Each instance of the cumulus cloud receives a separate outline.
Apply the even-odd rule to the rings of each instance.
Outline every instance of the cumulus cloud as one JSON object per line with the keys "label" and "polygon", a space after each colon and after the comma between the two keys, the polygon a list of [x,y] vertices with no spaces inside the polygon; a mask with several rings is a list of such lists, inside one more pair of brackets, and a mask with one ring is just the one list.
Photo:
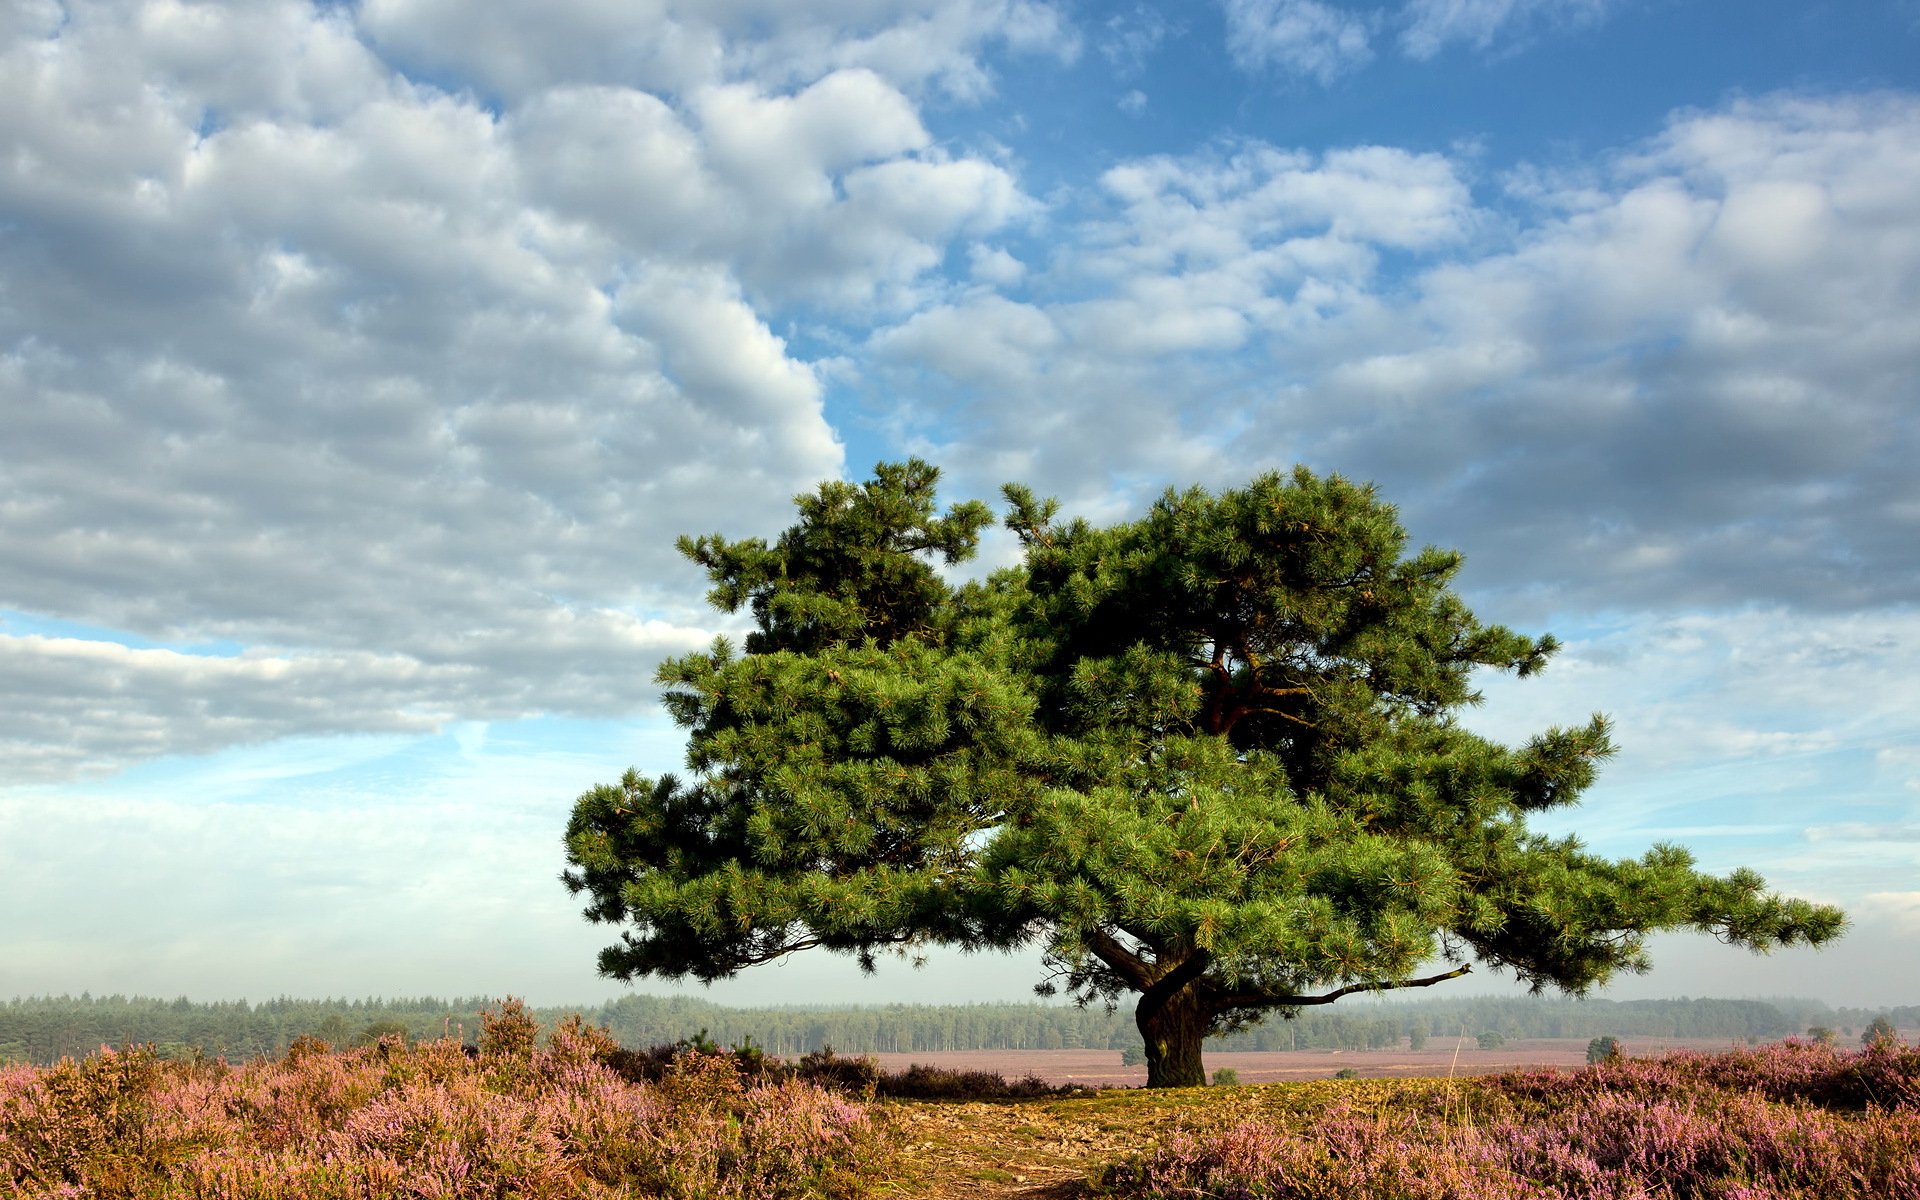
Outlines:
{"label": "cumulus cloud", "polygon": [[[37,679],[72,668],[65,704],[36,715],[12,692],[6,715],[46,736],[47,750],[10,758],[25,779],[309,731],[418,728],[467,715],[628,711],[650,693],[651,661],[687,639],[698,587],[670,550],[677,532],[768,527],[796,493],[842,467],[818,372],[769,321],[773,306],[909,306],[946,253],[1028,218],[1035,208],[1004,166],[934,145],[905,89],[954,71],[986,40],[1065,54],[1052,9],[1021,3],[864,5],[787,19],[788,8],[557,5],[522,24],[514,9],[399,2],[320,8],[290,1],[255,5],[107,4],[16,11],[0,49],[0,206],[0,400],[8,435],[0,481],[0,609],[57,617],[168,645],[225,640],[245,651],[231,660],[10,639],[6,653]],[[485,94],[439,85],[408,39],[465,49]],[[676,49],[710,42],[730,55],[773,54],[787,65],[750,75],[746,58],[705,69]],[[643,45],[686,75],[643,91],[626,71]],[[905,30],[929,55],[916,75],[904,42],[885,66],[877,40]],[[729,31],[765,24],[769,41],[756,52]],[[808,59],[809,28],[845,52]],[[864,51],[840,36],[850,21],[869,33]],[[689,42],[648,40],[677,21]]]}
{"label": "cumulus cloud", "polygon": [[1258,404],[1247,389],[1249,361],[1264,360],[1278,340],[1309,336],[1327,326],[1328,314],[1372,306],[1383,253],[1429,254],[1463,241],[1478,220],[1464,175],[1444,156],[1361,146],[1316,155],[1247,142],[1200,152],[1127,161],[1102,174],[1094,217],[1065,232],[1046,269],[1021,285],[1035,296],[1018,304],[992,293],[939,303],[872,337],[876,387],[920,397],[928,413],[966,411],[965,439],[935,440],[925,450],[956,468],[965,486],[988,492],[1007,478],[1024,478],[1059,492],[1089,513],[1125,511],[1108,490],[1114,478],[1219,478],[1223,469],[1219,451],[1241,433]]}
{"label": "cumulus cloud", "polygon": [[455,0],[366,0],[358,19],[378,48],[417,76],[466,78],[511,103],[563,84],[611,84],[673,94],[749,80],[782,88],[803,85],[848,67],[875,71],[903,88],[931,87],[960,100],[978,100],[993,91],[993,81],[980,59],[988,47],[1069,60],[1079,52],[1079,37],[1057,5],[1036,0],[846,0],[798,5],[772,0],[654,0],[638,5],[617,0],[559,0],[538,4],[469,5]]}
{"label": "cumulus cloud", "polygon": [[697,90],[681,112],[653,95],[625,89],[566,87],[544,93],[513,114],[508,124],[530,201],[597,238],[610,254],[656,262],[721,265],[755,296],[776,303],[800,300],[838,305],[899,304],[921,276],[941,261],[950,240],[998,229],[1027,216],[1033,207],[1005,167],[980,159],[937,152],[908,97],[869,70],[851,69],[833,73],[790,95],[743,83]]}
{"label": "cumulus cloud", "polygon": [[1908,97],[1808,100],[1788,97],[1738,103],[1721,112],[1681,114],[1660,138],[1617,157],[1599,177],[1523,182],[1538,218],[1507,249],[1428,270],[1375,353],[1350,358],[1280,409],[1298,421],[1339,420],[1345,427],[1319,443],[1322,458],[1362,475],[1393,474],[1475,547],[1498,576],[1561,581],[1565,600],[1604,605],[1770,599],[1816,608],[1912,601],[1920,587],[1907,546],[1917,533],[1907,464],[1919,439],[1907,378],[1920,337],[1920,225],[1895,197],[1920,183],[1920,108]]}
{"label": "cumulus cloud", "polygon": [[1277,69],[1288,74],[1306,76],[1325,83],[1368,62],[1373,56],[1371,42],[1375,21],[1339,6],[1315,0],[1224,0],[1228,52],[1243,70]]}
{"label": "cumulus cloud", "polygon": [[[1675,115],[1660,135],[1605,156],[1578,174],[1524,168],[1481,179],[1470,160],[1373,146],[1309,154],[1261,144],[1121,162],[1101,177],[1103,211],[1061,232],[1046,271],[1026,279],[1017,308],[981,296],[930,309],[871,340],[892,387],[979,417],[953,453],[977,488],[1012,466],[1073,500],[1097,504],[1117,481],[1187,475],[1222,484],[1291,460],[1388,483],[1418,537],[1466,548],[1477,587],[1527,599],[1532,611],[1765,603],[1828,611],[1915,601],[1920,513],[1908,466],[1920,449],[1911,391],[1920,327],[1920,223],[1904,199],[1920,188],[1920,103],[1901,95],[1813,98],[1780,95]],[[1082,430],[1071,455],[1034,447],[1027,421]],[[1043,418],[997,400],[1019,386],[1048,399]]]}

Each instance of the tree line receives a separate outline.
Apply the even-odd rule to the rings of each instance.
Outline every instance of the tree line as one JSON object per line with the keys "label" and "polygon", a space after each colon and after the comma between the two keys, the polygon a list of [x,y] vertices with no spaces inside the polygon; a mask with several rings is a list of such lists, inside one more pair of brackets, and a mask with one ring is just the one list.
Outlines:
{"label": "tree line", "polygon": [[[1767,1041],[1823,1028],[1852,1039],[1879,1017],[1902,1029],[1920,1028],[1920,1004],[1883,1009],[1836,1008],[1808,999],[1579,1000],[1480,996],[1301,1011],[1289,1020],[1276,1015],[1253,1027],[1208,1041],[1218,1050],[1391,1049],[1434,1039],[1496,1035],[1504,1039],[1621,1037],[1715,1038]],[[735,1008],[695,998],[631,995],[597,1006],[561,1006],[534,1010],[544,1025],[578,1012],[632,1049],[672,1043],[702,1034],[721,1045],[753,1044],[774,1055],[791,1056],[830,1047],[842,1053],[1090,1049],[1124,1051],[1140,1047],[1141,1036],[1126,1011],[1041,1003]],[[0,1004],[0,1060],[41,1064],[84,1055],[104,1045],[153,1044],[169,1055],[241,1059],[282,1054],[295,1038],[306,1034],[342,1047],[398,1032],[413,1040],[446,1036],[475,1040],[488,999],[423,997],[202,1002],[141,996],[22,997]]]}

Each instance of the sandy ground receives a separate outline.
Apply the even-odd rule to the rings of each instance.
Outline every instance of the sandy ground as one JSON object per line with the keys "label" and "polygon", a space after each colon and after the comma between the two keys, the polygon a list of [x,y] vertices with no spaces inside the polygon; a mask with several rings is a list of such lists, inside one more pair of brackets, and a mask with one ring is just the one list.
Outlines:
{"label": "sandy ground", "polygon": [[[1577,1067],[1585,1064],[1587,1039],[1516,1039],[1495,1050],[1481,1050],[1474,1040],[1432,1038],[1422,1050],[1316,1050],[1253,1052],[1208,1051],[1205,1062],[1209,1073],[1225,1068],[1234,1070],[1243,1084],[1329,1078],[1347,1068],[1364,1078],[1473,1075],[1544,1066]],[[1122,1066],[1119,1051],[1065,1050],[880,1053],[873,1055],[887,1071],[899,1070],[913,1063],[965,1070],[989,1070],[1013,1080],[1033,1073],[1053,1084],[1074,1083],[1094,1087],[1144,1086],[1145,1068]],[[1676,1049],[1725,1050],[1736,1044],[1728,1039],[1691,1039],[1621,1038],[1622,1052],[1633,1057],[1653,1057]]]}

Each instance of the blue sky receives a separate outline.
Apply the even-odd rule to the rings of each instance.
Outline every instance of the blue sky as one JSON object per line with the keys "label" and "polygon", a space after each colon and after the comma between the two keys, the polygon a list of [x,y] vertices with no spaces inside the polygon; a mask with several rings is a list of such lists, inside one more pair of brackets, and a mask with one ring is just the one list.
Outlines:
{"label": "blue sky", "polygon": [[[1022,480],[1094,520],[1135,514],[1166,486],[1229,486],[1293,462],[1376,481],[1419,540],[1460,547],[1478,613],[1567,643],[1543,677],[1489,682],[1474,725],[1505,738],[1608,711],[1623,749],[1583,807],[1556,825],[1619,855],[1676,839],[1716,870],[1751,864],[1783,890],[1848,906],[1855,932],[1830,951],[1759,959],[1698,939],[1661,942],[1654,971],[1611,995],[1794,994],[1884,1004],[1920,995],[1920,392],[1920,5],[1658,0],[1278,0],[1102,5],[1045,0],[80,3],[22,0],[0,14],[0,995],[93,991],[208,997],[511,992],[554,1003],[615,994],[592,970],[602,941],[558,884],[560,832],[577,793],[626,769],[676,770],[682,741],[654,704],[653,665],[726,629],[671,543],[680,532],[774,533],[796,492],[913,453],[942,465],[955,500]],[[1020,999],[1039,972],[1025,960],[939,958],[924,971],[798,959],[711,989],[730,1003]]]}

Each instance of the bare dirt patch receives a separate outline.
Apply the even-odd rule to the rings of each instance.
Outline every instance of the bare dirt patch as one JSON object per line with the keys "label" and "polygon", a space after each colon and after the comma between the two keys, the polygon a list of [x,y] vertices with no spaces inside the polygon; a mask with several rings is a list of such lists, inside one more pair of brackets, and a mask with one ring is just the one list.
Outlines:
{"label": "bare dirt patch", "polygon": [[1113,1090],[1058,1097],[989,1102],[882,1101],[881,1110],[892,1129],[899,1157],[878,1195],[897,1200],[1068,1200],[1085,1194],[1084,1182],[1099,1168],[1150,1148],[1176,1129],[1214,1130],[1251,1120],[1286,1120],[1285,1114],[1316,1111],[1339,1099],[1352,1103],[1385,1105],[1409,1091],[1448,1087],[1445,1081],[1386,1080],[1370,1084],[1341,1081],[1304,1082],[1282,1087],[1216,1087],[1163,1091]]}

